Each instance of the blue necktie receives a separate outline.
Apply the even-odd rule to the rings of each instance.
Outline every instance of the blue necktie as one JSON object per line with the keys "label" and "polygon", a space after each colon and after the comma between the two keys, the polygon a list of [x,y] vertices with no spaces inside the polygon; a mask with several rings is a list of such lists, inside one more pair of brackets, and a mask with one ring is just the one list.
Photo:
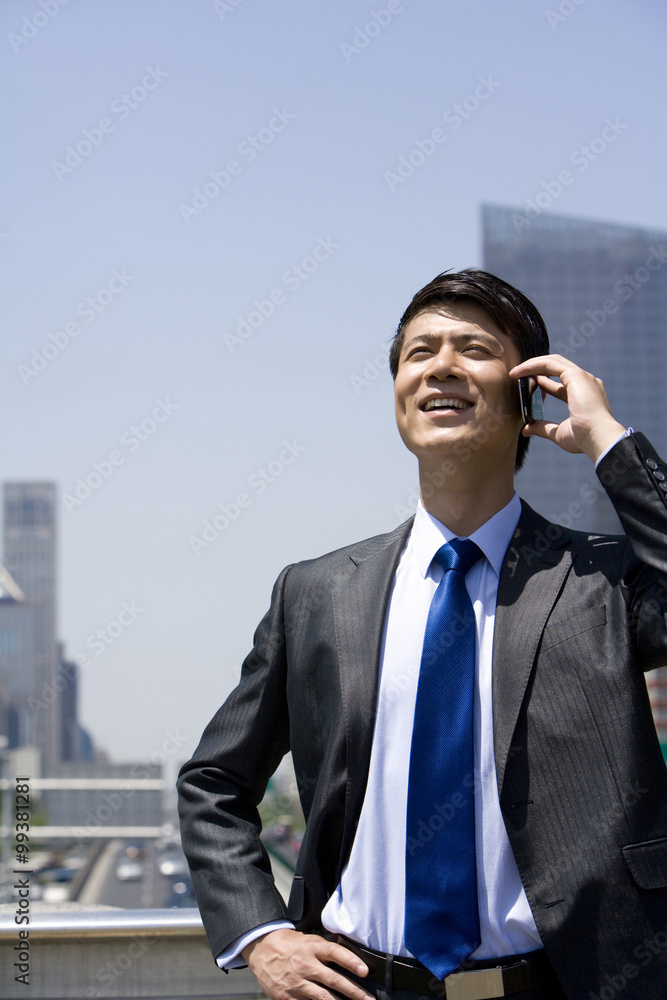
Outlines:
{"label": "blue necktie", "polygon": [[425,631],[413,726],[407,801],[405,939],[406,946],[440,981],[457,968],[480,944],[475,847],[473,709],[476,628],[473,608],[465,584],[465,575],[482,554],[476,544],[468,539],[454,539],[440,548],[435,557],[445,570],[430,605]]}

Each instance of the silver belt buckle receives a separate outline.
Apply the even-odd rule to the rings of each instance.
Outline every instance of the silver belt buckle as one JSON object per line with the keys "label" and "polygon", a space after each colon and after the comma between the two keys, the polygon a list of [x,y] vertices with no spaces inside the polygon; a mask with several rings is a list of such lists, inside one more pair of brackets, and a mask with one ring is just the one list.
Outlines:
{"label": "silver belt buckle", "polygon": [[496,997],[505,997],[502,969],[498,967],[493,969],[454,973],[446,977],[444,981],[447,1000],[492,1000]]}

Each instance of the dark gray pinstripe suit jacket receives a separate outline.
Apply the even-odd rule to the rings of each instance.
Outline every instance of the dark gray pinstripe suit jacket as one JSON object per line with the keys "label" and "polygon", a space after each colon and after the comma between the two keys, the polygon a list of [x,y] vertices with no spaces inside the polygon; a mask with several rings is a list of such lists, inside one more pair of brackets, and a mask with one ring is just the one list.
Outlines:
{"label": "dark gray pinstripe suit jacket", "polygon": [[[494,645],[494,737],[500,801],[510,841],[539,932],[568,997],[579,1000],[622,994],[624,1000],[667,998],[667,774],[653,726],[643,672],[667,662],[667,498],[659,477],[667,468],[641,433],[619,441],[597,468],[628,536],[592,536],[550,524],[526,505],[505,558],[499,586]],[[257,806],[280,759],[291,748],[307,826],[287,913],[301,930],[318,930],[322,907],[335,888],[350,851],[365,790],[371,746],[381,635],[389,590],[411,523],[391,532],[284,570],[275,586],[269,611],[259,626],[239,684],[209,724],[194,755],[179,777],[182,836],[213,955],[251,928],[285,915],[259,835]]]}

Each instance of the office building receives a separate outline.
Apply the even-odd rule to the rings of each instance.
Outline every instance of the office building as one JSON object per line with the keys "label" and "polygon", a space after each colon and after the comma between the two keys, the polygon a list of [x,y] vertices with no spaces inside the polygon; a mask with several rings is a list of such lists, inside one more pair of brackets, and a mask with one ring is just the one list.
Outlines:
{"label": "office building", "polygon": [[[537,304],[549,329],[552,352],[562,354],[603,379],[615,415],[620,422],[645,432],[660,453],[667,454],[664,388],[667,376],[667,338],[664,333],[667,316],[667,233],[542,213],[530,219],[523,210],[487,206],[483,207],[484,267],[518,286]],[[585,456],[569,456],[545,441],[533,441],[527,463],[518,480],[522,495],[553,520],[581,530],[619,530],[618,521]],[[563,412],[562,405],[550,398],[547,402],[547,417]]]}
{"label": "office building", "polygon": [[78,710],[80,670],[76,663],[65,658],[62,644],[59,644],[60,670],[62,681],[59,687],[60,699],[60,718],[61,760],[65,762],[88,761],[94,760],[94,749],[92,741],[88,733],[83,729],[78,720]]}
{"label": "office building", "polygon": [[[56,642],[56,495],[54,483],[4,483],[4,566],[23,594],[22,609],[16,606],[5,631],[5,640],[13,651],[10,684],[14,702],[20,694],[23,706],[17,723],[19,728],[17,745],[25,745],[34,741],[41,752],[43,770],[61,758],[60,706],[53,685],[59,666],[59,660]],[[33,706],[36,700],[41,706],[38,713]],[[24,711],[30,703],[34,708]]]}
{"label": "office building", "polygon": [[[615,417],[622,423],[644,433],[662,455],[667,456],[667,426],[664,388],[667,382],[667,232],[574,218],[545,213],[536,201],[519,208],[483,206],[484,267],[518,287],[534,301],[546,321],[553,353],[561,354],[603,379]],[[535,508],[554,521],[579,530],[619,532],[620,524],[587,456],[568,455],[547,441],[533,439],[525,466],[517,480],[519,492]],[[658,731],[667,759],[667,667],[649,674],[649,687]],[[558,421],[567,411],[563,404],[548,398],[545,416]]]}
{"label": "office building", "polygon": [[5,567],[0,567],[0,735],[9,749],[33,743],[35,736],[35,721],[27,703],[34,690],[35,640],[36,623],[34,609],[26,603],[25,596]]}

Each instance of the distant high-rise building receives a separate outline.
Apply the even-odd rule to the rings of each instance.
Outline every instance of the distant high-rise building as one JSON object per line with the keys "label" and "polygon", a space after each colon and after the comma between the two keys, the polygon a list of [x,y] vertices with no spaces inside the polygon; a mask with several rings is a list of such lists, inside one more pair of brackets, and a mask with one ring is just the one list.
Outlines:
{"label": "distant high-rise building", "polygon": [[[623,424],[644,432],[659,452],[667,457],[667,427],[664,388],[667,378],[667,232],[546,214],[534,203],[524,210],[494,206],[483,206],[484,267],[516,286],[533,300],[545,319],[553,352],[563,355],[603,379],[615,417]],[[525,465],[516,482],[521,496],[552,520],[579,530],[621,532],[619,521],[586,455],[573,457],[544,440],[533,439]],[[649,685],[657,728],[667,756],[667,667],[650,673]],[[549,397],[545,406],[547,418],[559,420],[567,411],[563,405]]]}
{"label": "distant high-rise building", "polygon": [[61,681],[59,688],[61,747],[61,761],[66,762],[89,761],[94,760],[94,748],[89,735],[81,726],[79,722],[78,711],[79,677],[80,673],[77,663],[65,659],[62,644],[60,644],[60,675]]}
{"label": "distant high-rise building", "polygon": [[31,744],[35,737],[35,719],[28,706],[28,700],[33,694],[35,683],[35,637],[36,629],[35,610],[26,603],[25,596],[5,567],[0,567],[0,735],[10,749]]}
{"label": "distant high-rise building", "polygon": [[54,681],[59,668],[59,659],[56,641],[56,492],[54,482],[4,483],[4,565],[24,595],[24,604],[32,616],[29,631],[16,622],[13,628],[18,645],[14,650],[14,664],[11,685],[42,705],[38,717],[33,706],[32,716],[33,732],[20,738],[19,746],[34,740],[42,753],[42,768],[46,769],[61,758],[60,708]]}
{"label": "distant high-rise building", "polygon": [[[563,355],[603,379],[616,419],[645,433],[660,453],[667,454],[664,388],[667,372],[667,233],[542,213],[529,216],[519,209],[483,206],[484,267],[515,285],[533,300],[544,317],[550,336],[552,352]],[[570,456],[546,441],[533,439],[526,464],[517,481],[522,496],[552,520],[583,530],[620,531],[618,520],[586,456]],[[550,397],[546,404],[546,415],[555,419],[565,408]]]}
{"label": "distant high-rise building", "polygon": [[65,762],[76,761],[80,759],[80,737],[77,713],[78,695],[78,666],[74,663],[66,660],[62,646],[60,646],[60,673],[62,680],[60,698],[60,718],[61,760]]}

